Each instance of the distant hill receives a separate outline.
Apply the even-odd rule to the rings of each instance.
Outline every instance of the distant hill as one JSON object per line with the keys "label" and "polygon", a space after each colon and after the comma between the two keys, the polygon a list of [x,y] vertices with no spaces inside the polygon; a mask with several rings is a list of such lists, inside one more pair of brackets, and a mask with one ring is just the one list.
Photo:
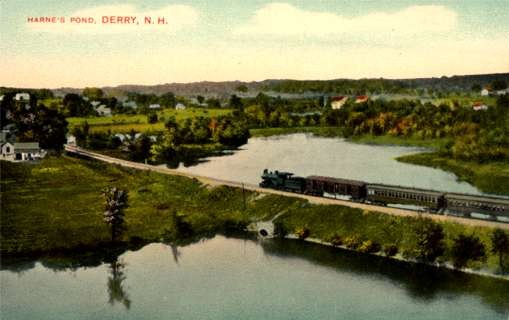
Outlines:
{"label": "distant hill", "polygon": [[[400,93],[415,89],[423,89],[443,91],[470,91],[474,84],[484,86],[502,80],[509,84],[509,73],[499,73],[495,74],[468,75],[434,78],[396,79],[386,79],[380,78],[364,79],[304,80],[276,79],[253,82],[230,81],[218,82],[207,81],[187,83],[172,83],[156,85],[124,85],[102,88],[106,93],[116,96],[121,96],[129,92],[160,95],[167,92],[172,92],[179,96],[192,96],[201,95],[207,97],[227,98],[232,94],[243,96],[254,96],[260,92],[268,92],[274,95],[290,96],[295,95],[309,95],[342,93],[353,94],[376,93]],[[53,90],[57,94],[74,93],[79,93],[82,89],[74,88],[61,88]],[[243,85],[248,91],[242,92],[237,89]]]}

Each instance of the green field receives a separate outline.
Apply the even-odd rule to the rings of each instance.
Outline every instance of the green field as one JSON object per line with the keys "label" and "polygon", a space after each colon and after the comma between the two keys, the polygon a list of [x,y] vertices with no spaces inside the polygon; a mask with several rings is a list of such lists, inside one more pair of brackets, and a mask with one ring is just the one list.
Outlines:
{"label": "green field", "polygon": [[138,132],[154,132],[163,130],[165,121],[174,116],[178,122],[179,121],[195,117],[217,117],[230,114],[232,109],[212,109],[190,108],[185,110],[165,109],[157,112],[158,122],[154,124],[149,124],[147,120],[147,116],[139,114],[135,115],[117,114],[110,117],[73,117],[67,118],[69,125],[69,129],[82,124],[86,121],[90,126],[90,132],[105,132],[109,130],[116,133],[125,133],[130,131],[133,129]]}
{"label": "green field", "polygon": [[478,163],[473,161],[465,161],[449,158],[436,153],[422,153],[418,154],[403,156],[397,158],[398,161],[420,165],[437,168],[452,172],[457,175],[460,180],[466,181],[472,184],[484,192],[505,195],[509,195],[509,162],[506,161],[482,163]]}
{"label": "green field", "polygon": [[374,136],[372,135],[363,135],[349,138],[349,140],[356,143],[378,145],[389,145],[408,146],[412,146],[429,148],[438,150],[447,144],[451,140],[447,138],[431,139],[424,139],[416,137],[406,137],[387,135]]}
{"label": "green field", "polygon": [[[120,240],[124,243],[139,242],[179,241],[179,231],[175,216],[180,217],[188,227],[187,236],[199,236],[225,230],[243,230],[250,222],[269,219],[282,212],[276,221],[280,228],[292,233],[303,228],[308,229],[311,237],[328,241],[335,236],[347,237],[354,236],[364,241],[371,240],[383,246],[396,245],[401,252],[411,251],[416,246],[413,228],[418,219],[411,217],[398,217],[375,213],[369,213],[356,209],[335,205],[313,205],[301,199],[270,195],[261,195],[228,187],[208,188],[194,179],[122,168],[93,161],[63,156],[46,158],[39,164],[16,164],[0,161],[2,177],[0,186],[2,199],[0,247],[2,255],[37,255],[87,248],[106,247],[110,240],[109,228],[102,220],[104,200],[101,194],[102,189],[115,186],[127,190],[129,194],[129,206],[126,210],[126,229]],[[489,249],[490,228],[470,227],[452,223],[442,223],[448,244],[461,233],[478,235]],[[489,253],[486,264],[475,263],[474,267],[486,266],[496,270],[497,258]]]}
{"label": "green field", "polygon": [[342,129],[338,127],[329,127],[311,126],[309,127],[284,127],[266,128],[262,128],[250,129],[250,133],[252,137],[265,137],[279,135],[283,135],[297,133],[311,133],[318,136],[335,137],[342,137]]}

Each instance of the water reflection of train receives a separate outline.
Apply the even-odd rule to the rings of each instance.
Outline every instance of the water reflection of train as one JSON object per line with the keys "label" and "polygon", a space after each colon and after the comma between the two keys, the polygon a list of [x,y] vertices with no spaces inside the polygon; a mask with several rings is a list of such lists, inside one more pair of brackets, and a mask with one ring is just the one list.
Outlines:
{"label": "water reflection of train", "polygon": [[501,220],[509,221],[509,199],[498,197],[452,193],[406,187],[381,184],[373,184],[360,181],[320,176],[299,177],[287,172],[276,171],[272,172],[265,169],[261,177],[260,187],[319,196],[328,196],[344,198],[354,201],[383,205],[394,205],[437,213],[441,213],[496,220],[502,218]]}

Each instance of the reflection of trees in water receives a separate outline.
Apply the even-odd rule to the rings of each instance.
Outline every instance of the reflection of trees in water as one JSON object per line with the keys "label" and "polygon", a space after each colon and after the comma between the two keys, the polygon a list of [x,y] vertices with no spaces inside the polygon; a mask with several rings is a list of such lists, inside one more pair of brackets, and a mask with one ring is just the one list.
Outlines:
{"label": "reflection of trees in water", "polygon": [[109,304],[113,305],[118,302],[123,304],[129,310],[131,302],[125,289],[122,282],[126,279],[124,268],[125,270],[125,264],[121,261],[116,260],[111,262],[109,267],[110,269],[110,276],[107,283],[109,296]]}
{"label": "reflection of trees in water", "polygon": [[172,255],[174,260],[177,265],[179,264],[179,262],[178,260],[181,254],[178,249],[178,246],[174,244],[169,244],[169,245],[171,249]]}
{"label": "reflection of trees in water", "polygon": [[386,259],[382,257],[374,256],[298,241],[272,239],[268,241],[262,241],[261,244],[266,254],[283,258],[302,258],[321,266],[330,267],[342,272],[372,276],[381,276],[392,281],[396,285],[405,289],[410,296],[417,300],[428,301],[435,299],[439,296],[450,293],[475,295],[481,297],[484,302],[491,305],[501,312],[506,312],[509,308],[509,281],[475,275],[418,264],[414,264]]}

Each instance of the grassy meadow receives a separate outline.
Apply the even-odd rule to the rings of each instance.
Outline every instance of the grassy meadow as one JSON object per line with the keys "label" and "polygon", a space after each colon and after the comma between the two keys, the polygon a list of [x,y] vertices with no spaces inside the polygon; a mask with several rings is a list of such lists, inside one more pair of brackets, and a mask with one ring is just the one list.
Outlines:
{"label": "grassy meadow", "polygon": [[173,116],[178,121],[196,117],[217,117],[230,114],[232,109],[213,109],[189,108],[184,110],[164,109],[156,112],[158,118],[158,122],[153,124],[148,123],[148,119],[147,115],[137,114],[133,115],[121,114],[117,114],[110,117],[71,117],[67,118],[70,130],[76,126],[82,124],[86,121],[90,126],[90,132],[105,132],[109,130],[115,133],[126,133],[132,130],[142,133],[164,131],[164,122]]}
{"label": "grassy meadow", "polygon": [[484,163],[480,163],[473,161],[463,161],[443,156],[435,152],[423,153],[398,157],[397,160],[403,162],[437,168],[447,171],[453,172],[460,180],[466,181],[484,192],[505,195],[509,195],[509,163],[506,161],[495,161]]}

